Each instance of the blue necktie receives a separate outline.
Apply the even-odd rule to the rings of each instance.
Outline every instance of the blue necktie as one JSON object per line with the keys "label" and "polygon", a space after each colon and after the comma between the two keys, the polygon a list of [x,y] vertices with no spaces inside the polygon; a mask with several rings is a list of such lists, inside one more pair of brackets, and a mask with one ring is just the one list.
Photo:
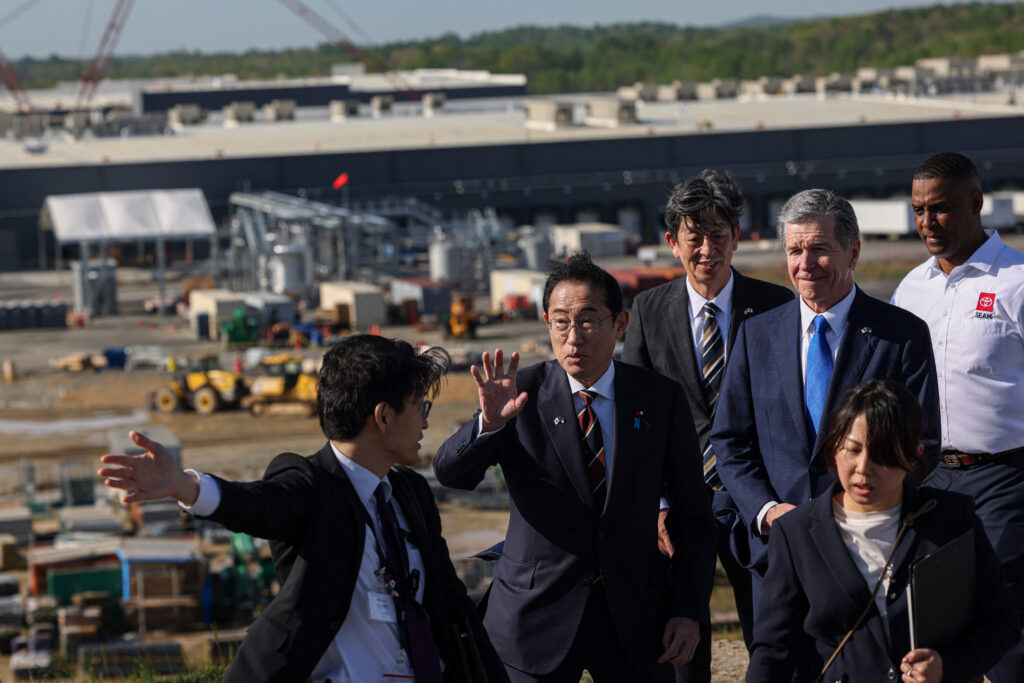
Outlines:
{"label": "blue necktie", "polygon": [[819,429],[833,366],[832,353],[825,334],[830,328],[829,324],[821,314],[813,318],[814,334],[810,342],[808,350],[805,383],[805,404],[813,429],[813,435],[815,439]]}

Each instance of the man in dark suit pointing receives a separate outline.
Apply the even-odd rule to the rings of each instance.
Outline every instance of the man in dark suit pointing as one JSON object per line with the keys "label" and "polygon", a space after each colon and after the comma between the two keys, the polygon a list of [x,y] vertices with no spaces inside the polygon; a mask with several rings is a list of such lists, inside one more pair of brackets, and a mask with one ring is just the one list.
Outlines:
{"label": "man in dark suit pointing", "polygon": [[[731,268],[732,255],[738,244],[743,201],[740,189],[730,174],[707,170],[675,188],[665,210],[665,240],[686,271],[687,276],[639,294],[634,301],[621,360],[652,369],[681,383],[687,396],[700,444],[708,495],[713,497],[713,510],[719,525],[718,554],[732,586],[746,644],[751,644],[753,613],[749,572],[738,563],[729,545],[730,531],[739,513],[730,495],[721,485],[716,466],[716,457],[710,443],[710,432],[724,370],[741,321],[791,300],[794,294],[788,288],[746,277]],[[710,624],[702,624],[702,640],[693,661],[684,666],[677,678],[682,681],[710,681]],[[662,534],[662,550],[671,553],[673,549]]]}
{"label": "man in dark suit pointing", "polygon": [[[545,287],[543,307],[556,360],[518,370],[518,354],[513,353],[506,370],[501,349],[483,358],[483,371],[472,369],[478,384],[481,411],[441,446],[433,465],[439,481],[449,487],[475,488],[491,465],[500,464],[510,495],[511,514],[502,556],[497,560],[484,623],[513,681],[577,683],[585,668],[597,683],[661,681],[673,679],[668,662],[683,664],[691,658],[699,638],[699,623],[706,621],[714,568],[715,527],[700,471],[700,456],[687,402],[679,384],[653,372],[611,360],[615,342],[629,323],[617,282],[582,253],[553,268]],[[678,552],[668,562],[657,549],[658,503],[663,494],[671,505],[665,525]]]}
{"label": "man in dark suit pointing", "polygon": [[431,401],[449,364],[447,354],[436,348],[419,354],[409,343],[368,335],[348,337],[325,354],[318,389],[318,414],[327,442],[319,452],[308,457],[284,452],[270,463],[261,482],[239,483],[179,468],[162,446],[133,431],[133,441],[148,452],[138,456],[105,454],[99,474],[109,486],[129,491],[126,502],[169,496],[178,500],[190,513],[217,521],[230,529],[269,539],[281,590],[252,626],[224,678],[229,681],[404,681],[464,683],[508,680],[450,560],[437,511],[425,479],[408,468],[416,463]]}

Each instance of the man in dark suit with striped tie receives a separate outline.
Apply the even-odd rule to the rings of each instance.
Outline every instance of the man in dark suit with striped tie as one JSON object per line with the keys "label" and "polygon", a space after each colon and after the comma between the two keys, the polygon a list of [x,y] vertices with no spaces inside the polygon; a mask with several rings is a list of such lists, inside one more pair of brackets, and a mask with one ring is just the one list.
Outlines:
{"label": "man in dark suit with striped tie", "polygon": [[[681,383],[688,400],[701,447],[705,481],[719,527],[718,554],[732,586],[746,645],[751,643],[753,610],[749,574],[737,561],[729,545],[729,534],[738,513],[731,496],[722,487],[716,471],[716,459],[709,437],[725,366],[741,321],[793,299],[793,294],[787,288],[743,276],[731,267],[732,255],[738,244],[744,202],[739,186],[729,174],[708,169],[674,188],[665,210],[665,240],[686,271],[686,277],[641,293],[634,301],[621,360],[652,369]],[[701,644],[693,660],[678,671],[678,681],[710,681],[710,624],[703,624]],[[674,550],[664,534],[659,535],[663,551],[670,553]]]}
{"label": "man in dark suit with striped tie", "polygon": [[[510,495],[510,519],[502,556],[497,559],[484,624],[513,682],[578,683],[583,669],[597,682],[671,682],[674,673],[668,663],[682,664],[690,660],[699,641],[699,624],[706,622],[714,570],[715,526],[701,473],[700,453],[687,401],[678,383],[648,370],[611,360],[616,341],[629,324],[618,283],[582,253],[554,266],[545,288],[543,303],[555,360],[518,370],[518,355],[513,353],[507,368],[501,350],[483,356],[483,371],[473,367],[482,410],[442,445],[433,464],[441,484],[472,490],[490,465],[500,464]],[[671,506],[664,524],[677,552],[669,561],[657,550],[658,502],[663,495]]]}

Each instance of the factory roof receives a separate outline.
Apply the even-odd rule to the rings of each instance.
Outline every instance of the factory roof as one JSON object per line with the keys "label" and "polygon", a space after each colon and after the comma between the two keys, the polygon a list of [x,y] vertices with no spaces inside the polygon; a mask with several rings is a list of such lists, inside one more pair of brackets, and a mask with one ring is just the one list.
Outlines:
{"label": "factory roof", "polygon": [[[30,153],[21,142],[0,139],[0,168],[95,165],[121,163],[316,154],[563,141],[623,139],[667,135],[707,135],[708,126],[714,132],[726,132],[866,125],[1022,115],[1024,106],[1007,104],[1005,93],[985,93],[964,97],[937,97],[915,98],[878,94],[796,95],[700,101],[637,103],[637,123],[608,128],[576,125],[547,130],[527,129],[524,124],[524,98],[499,98],[451,101],[434,117],[423,117],[419,103],[396,103],[392,113],[379,118],[361,116],[332,124],[327,107],[300,108],[294,121],[269,122],[261,120],[225,129],[222,114],[213,111],[204,124],[181,128],[173,135],[73,139],[69,136],[50,135],[45,153]],[[603,95],[566,95],[556,99],[572,102],[578,110],[575,120],[582,121],[585,102],[589,98]]]}

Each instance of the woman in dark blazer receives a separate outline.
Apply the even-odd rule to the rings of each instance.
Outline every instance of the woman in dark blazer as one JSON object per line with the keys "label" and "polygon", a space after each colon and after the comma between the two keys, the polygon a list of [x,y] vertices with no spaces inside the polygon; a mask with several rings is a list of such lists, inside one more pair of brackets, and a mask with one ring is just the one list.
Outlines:
{"label": "woman in dark blazer", "polygon": [[[826,436],[829,465],[839,476],[834,488],[789,512],[772,526],[768,553],[769,563],[762,589],[747,682],[815,681],[849,631],[855,629],[825,672],[820,680],[852,682],[902,680],[908,683],[956,682],[979,679],[1019,638],[1018,615],[1000,565],[973,511],[973,501],[959,494],[910,484],[921,471],[921,408],[905,387],[889,380],[871,380],[852,389],[839,405]],[[911,650],[906,590],[911,564],[974,528],[975,577],[949,577],[949,591],[973,581],[976,587],[976,614],[953,645],[945,648]],[[892,560],[876,593],[872,594],[888,558]]]}

